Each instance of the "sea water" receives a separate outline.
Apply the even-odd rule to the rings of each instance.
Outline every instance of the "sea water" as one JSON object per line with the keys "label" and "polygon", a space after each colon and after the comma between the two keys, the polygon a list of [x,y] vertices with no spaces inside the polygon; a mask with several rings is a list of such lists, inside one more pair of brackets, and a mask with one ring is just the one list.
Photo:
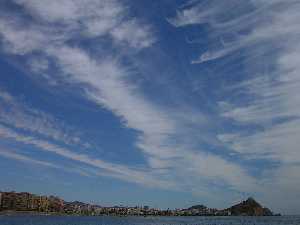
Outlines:
{"label": "sea water", "polygon": [[27,215],[23,216],[20,215],[16,216],[0,216],[0,225],[300,225],[300,216],[291,216],[269,217],[117,217],[105,216],[93,217],[71,216],[31,216]]}

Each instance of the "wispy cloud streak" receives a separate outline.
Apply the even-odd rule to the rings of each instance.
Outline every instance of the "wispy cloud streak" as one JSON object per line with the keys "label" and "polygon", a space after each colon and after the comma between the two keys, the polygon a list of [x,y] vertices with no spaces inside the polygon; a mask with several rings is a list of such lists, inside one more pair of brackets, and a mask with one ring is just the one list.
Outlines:
{"label": "wispy cloud streak", "polygon": [[7,92],[0,89],[0,102],[2,106],[0,109],[0,123],[16,128],[31,132],[35,134],[41,135],[47,138],[69,145],[76,145],[82,148],[92,147],[90,143],[81,140],[79,132],[76,132],[74,128],[67,127],[64,123],[59,121],[52,116],[40,110],[38,110],[28,106],[26,103],[19,100],[11,95]]}
{"label": "wispy cloud streak", "polygon": [[[42,151],[53,153],[62,157],[91,166],[96,168],[101,169],[108,174],[113,177],[136,183],[152,186],[153,185],[167,188],[169,186],[168,183],[162,180],[161,181],[151,178],[151,174],[146,171],[140,171],[133,169],[128,168],[128,167],[112,163],[106,162],[100,159],[93,158],[85,154],[77,153],[66,148],[56,145],[45,140],[41,139],[31,136],[26,136],[18,133],[10,129],[0,125],[0,138],[10,139],[22,143],[26,145],[31,145]],[[21,159],[21,157],[18,158]]]}
{"label": "wispy cloud streak", "polygon": [[41,166],[46,167],[53,169],[59,170],[60,171],[64,171],[70,173],[75,173],[78,175],[83,176],[90,177],[91,175],[83,170],[82,170],[78,168],[67,168],[63,166],[55,164],[55,163],[45,161],[41,160],[34,159],[25,155],[17,153],[10,149],[3,149],[1,146],[0,149],[0,156],[3,157],[11,159],[24,163],[28,164]]}

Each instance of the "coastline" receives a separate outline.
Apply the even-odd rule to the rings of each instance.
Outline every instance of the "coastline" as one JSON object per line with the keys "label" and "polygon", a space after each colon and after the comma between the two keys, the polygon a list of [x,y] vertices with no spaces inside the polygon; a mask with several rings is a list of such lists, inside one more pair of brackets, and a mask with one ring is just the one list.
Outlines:
{"label": "coastline", "polygon": [[26,211],[19,211],[8,210],[4,211],[0,211],[0,216],[60,216],[81,217],[272,217],[285,216],[280,214],[276,214],[271,216],[259,216],[239,215],[130,215],[110,214],[99,214],[95,215],[75,214],[62,213],[54,212],[46,212]]}
{"label": "coastline", "polygon": [[62,215],[66,216],[70,215],[79,216],[116,216],[120,217],[131,216],[138,216],[142,217],[151,216],[174,216],[178,217],[201,216],[260,216],[266,216],[281,215],[279,214],[275,214],[268,208],[263,206],[251,197],[237,204],[224,209],[211,208],[201,204],[195,205],[188,208],[165,209],[153,208],[146,206],[103,206],[76,201],[69,202],[56,196],[41,196],[26,192],[0,192],[0,215],[56,215],[54,216]]}

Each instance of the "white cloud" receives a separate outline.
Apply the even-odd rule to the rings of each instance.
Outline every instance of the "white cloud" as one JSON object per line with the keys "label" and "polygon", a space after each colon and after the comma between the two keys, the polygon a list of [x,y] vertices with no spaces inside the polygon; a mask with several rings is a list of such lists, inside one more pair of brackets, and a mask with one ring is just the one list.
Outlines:
{"label": "white cloud", "polygon": [[89,177],[91,175],[89,174],[83,170],[78,168],[67,168],[63,166],[58,165],[53,163],[41,160],[34,159],[25,155],[17,153],[11,150],[5,149],[4,150],[1,146],[0,149],[0,156],[18,161],[24,163],[36,165],[40,166],[47,167],[54,169],[62,170],[71,173],[75,173],[80,175]]}
{"label": "white cloud", "polygon": [[298,148],[300,127],[299,119],[300,115],[300,100],[297,93],[300,88],[300,71],[299,62],[300,56],[299,51],[300,47],[299,43],[300,33],[299,15],[300,5],[293,1],[276,1],[282,5],[280,11],[276,9],[276,5],[270,7],[271,15],[271,23],[266,23],[259,26],[251,33],[251,38],[258,41],[265,41],[274,42],[273,47],[277,46],[276,56],[273,62],[275,66],[275,70],[268,71],[267,74],[259,74],[236,89],[243,90],[255,99],[247,102],[247,106],[233,104],[231,110],[228,110],[222,115],[228,118],[245,124],[255,124],[264,128],[252,134],[240,134],[234,137],[228,145],[237,151],[254,159],[261,158],[272,161],[274,160],[280,163],[279,168],[270,174],[271,178],[266,178],[267,184],[263,186],[266,200],[267,202],[277,206],[278,210],[289,210],[289,213],[294,213],[298,203],[294,200],[299,193],[297,181],[299,177],[295,176],[296,172],[300,169],[294,165],[300,163],[300,153]]}
{"label": "white cloud", "polygon": [[47,167],[56,168],[56,169],[60,168],[60,167],[52,163],[44,161],[38,160],[33,159],[29,157],[16,153],[11,150],[5,150],[1,148],[0,151],[0,155],[4,157],[13,159],[19,161],[32,164],[35,164]]}
{"label": "white cloud", "polygon": [[59,1],[55,0],[46,2],[47,7],[45,7],[45,2],[43,2],[36,0],[15,0],[15,2],[23,6],[34,15],[48,22],[66,22],[80,18],[79,10],[76,4],[76,1],[70,0],[72,1],[65,1],[67,0]]}
{"label": "white cloud", "polygon": [[282,212],[288,215],[297,215],[298,213],[299,202],[298,200],[300,196],[299,189],[300,174],[299,173],[300,168],[299,165],[284,165],[277,169],[272,171],[268,171],[265,176],[264,182],[261,187],[263,195],[262,194],[262,199],[266,205],[270,205],[270,204],[274,205],[273,210],[278,212]]}
{"label": "white cloud", "polygon": [[[275,51],[276,57],[267,63],[274,63],[275,70],[270,70],[265,73],[255,74],[254,78],[244,82],[233,88],[238,91],[242,90],[249,95],[253,97],[250,101],[239,105],[233,104],[222,113],[222,116],[246,124],[254,124],[263,126],[263,130],[251,135],[238,135],[233,138],[230,145],[236,150],[244,153],[255,154],[259,157],[274,158],[285,163],[294,162],[299,162],[300,158],[299,152],[296,146],[298,140],[297,136],[299,132],[300,100],[296,95],[300,87],[300,71],[299,62],[300,56],[299,52],[300,46],[298,40],[300,36],[299,22],[299,12],[300,6],[292,1],[283,2],[278,1],[268,5],[267,11],[270,16],[271,23],[266,23],[258,24],[250,35],[252,40],[261,41],[268,41],[272,42],[279,48]],[[276,3],[281,3],[284,10],[278,11]],[[273,49],[263,49],[268,56]],[[250,65],[248,70],[252,71]]]}
{"label": "white cloud", "polygon": [[188,26],[186,25],[202,24],[207,23],[207,22],[212,20],[214,18],[212,18],[216,12],[215,8],[207,7],[206,6],[205,10],[203,9],[207,4],[208,2],[206,2],[201,5],[200,4],[193,7],[190,7],[183,10],[177,11],[176,17],[172,18],[168,18],[168,22],[172,24],[173,26],[177,27]]}
{"label": "white cloud", "polygon": [[48,70],[49,66],[49,63],[47,59],[45,58],[32,58],[34,59],[30,60],[29,64],[31,71],[33,71],[35,73],[42,73]]}
{"label": "white cloud", "polygon": [[118,42],[123,42],[128,43],[131,47],[139,49],[151,46],[154,42],[154,37],[149,36],[151,28],[149,26],[145,25],[141,26],[136,20],[133,20],[122,23],[117,29],[112,30],[111,35],[112,33],[113,38]]}
{"label": "white cloud", "polygon": [[198,59],[194,60],[191,61],[192,64],[198,64],[217,59],[222,58],[234,52],[239,49],[239,46],[232,46],[228,47],[224,47],[224,48],[220,50],[220,49],[213,51],[208,51],[202,54]]}
{"label": "white cloud", "polygon": [[[10,139],[27,145],[31,145],[35,147],[40,150],[56,154],[62,157],[78,162],[100,169],[107,173],[112,177],[116,177],[120,179],[144,185],[155,186],[162,188],[167,188],[171,185],[166,180],[162,180],[156,179],[152,176],[150,172],[127,167],[122,165],[112,163],[103,161],[103,160],[91,157],[86,154],[78,153],[64,147],[59,146],[45,140],[36,138],[32,136],[25,136],[14,131],[6,127],[0,125],[0,138]],[[98,173],[101,174],[101,172]]]}
{"label": "white cloud", "polygon": [[11,95],[7,92],[0,89],[0,102],[2,106],[0,109],[0,124],[5,124],[10,126],[16,128],[31,132],[35,134],[41,135],[46,138],[49,138],[56,141],[69,145],[76,145],[84,148],[91,145],[90,143],[84,142],[80,136],[80,133],[73,128],[56,119],[52,116],[40,110],[37,110],[27,105],[26,103],[19,100]]}
{"label": "white cloud", "polygon": [[124,16],[125,10],[123,6],[117,1],[113,0],[105,0],[101,1],[93,0],[86,0],[82,1],[76,0],[57,0],[47,1],[47,7],[45,7],[45,2],[34,0],[15,0],[16,3],[23,6],[28,10],[26,11],[35,17],[35,18],[43,21],[49,23],[56,23],[62,25],[68,26],[69,28],[78,29],[82,24],[86,30],[87,29],[88,33],[92,34],[96,36],[105,34],[111,29],[116,26],[120,19]]}
{"label": "white cloud", "polygon": [[[299,208],[293,196],[299,196],[299,188],[297,172],[300,159],[300,153],[298,148],[300,127],[300,100],[298,93],[300,89],[300,47],[299,43],[300,33],[300,1],[286,0],[267,1],[269,0],[238,1],[234,0],[221,2],[212,0],[213,1],[204,1],[185,7],[173,18],[168,21],[176,27],[183,27],[189,25],[196,25],[205,26],[210,32],[208,36],[208,50],[191,63],[202,63],[206,61],[224,58],[223,65],[224,69],[233,65],[231,64],[239,63],[244,67],[240,74],[244,71],[251,77],[230,87],[225,87],[226,94],[230,92],[230,96],[224,96],[220,103],[221,118],[240,127],[218,135],[219,141],[242,157],[253,160],[263,159],[270,163],[276,162],[277,168],[270,168],[268,173],[264,173],[265,168],[269,167],[268,163],[261,169],[262,175],[261,181],[265,183],[260,188],[268,203],[273,205],[286,203],[284,206],[285,210]],[[230,44],[215,42],[223,39],[225,37],[230,37]],[[241,49],[244,61],[235,53]],[[232,61],[225,59],[231,53]],[[210,50],[210,46],[219,46],[221,47]],[[235,98],[239,94],[240,99]],[[247,98],[241,98],[246,94]],[[286,192],[289,195],[286,200]]]}
{"label": "white cloud", "polygon": [[118,43],[123,43],[127,46],[139,49],[151,46],[154,42],[154,38],[150,30],[150,26],[142,23],[134,19],[128,19],[128,16],[126,8],[120,1],[112,0],[105,0],[101,1],[95,0],[87,0],[83,1],[79,0],[53,0],[47,2],[47,7],[45,7],[45,2],[34,0],[25,1],[23,0],[15,0],[15,2],[25,7],[29,13],[38,19],[50,24],[54,23],[61,26],[65,30],[64,35],[68,35],[69,32],[74,35],[74,33],[84,35],[91,37],[110,36]]}
{"label": "white cloud", "polygon": [[[107,15],[108,21],[102,18],[101,7],[93,1],[63,1],[60,8],[55,12],[55,8],[60,7],[59,1],[53,1],[48,5],[32,0],[26,1],[20,0],[16,2],[25,7],[25,12],[33,16],[38,22],[32,22],[31,26],[25,28],[19,27],[20,20],[16,19],[8,26],[3,26],[0,31],[5,42],[11,46],[13,54],[27,54],[37,51],[44,56],[51,59],[55,63],[59,70],[58,76],[74,87],[79,87],[84,91],[85,97],[112,112],[116,115],[127,128],[136,130],[138,134],[136,145],[143,152],[145,157],[150,162],[143,168],[129,168],[125,166],[111,163],[66,149],[44,140],[35,138],[31,136],[24,136],[6,128],[0,130],[2,137],[12,139],[61,156],[102,170],[110,176],[136,183],[147,185],[154,187],[190,190],[208,183],[217,183],[223,191],[224,186],[236,191],[252,191],[256,185],[255,179],[242,169],[240,165],[213,154],[204,153],[203,149],[196,149],[187,144],[181,143],[179,134],[183,134],[185,119],[179,119],[172,110],[154,104],[145,97],[140,89],[130,82],[130,71],[111,55],[96,57],[86,49],[74,45],[70,46],[69,42],[81,38],[108,36],[116,44],[115,49],[124,45],[136,50],[152,46],[155,39],[148,25],[144,25],[136,19],[124,19],[115,23],[115,18],[124,18],[123,12],[124,8],[115,1],[111,1],[116,5],[110,6],[110,1],[102,2],[107,7],[104,11],[112,13]],[[185,114],[190,120],[203,121],[203,115]],[[22,43],[28,36],[32,36],[30,45]],[[7,19],[0,17],[0,24],[8,24]],[[203,187],[209,192],[209,187]],[[40,132],[47,134],[47,130]],[[18,128],[28,127],[24,125]],[[123,10],[118,10],[120,6]],[[39,24],[43,22],[43,27]],[[59,26],[55,29],[58,22]]]}
{"label": "white cloud", "polygon": [[[234,86],[230,91],[242,91],[252,97],[251,99],[239,104],[235,104],[230,102],[222,102],[222,116],[245,124],[249,124],[262,125],[265,130],[252,135],[245,136],[231,133],[219,136],[222,140],[228,143],[228,138],[230,139],[231,145],[235,150],[252,152],[261,151],[263,154],[266,148],[278,155],[278,151],[283,151],[279,158],[283,159],[285,154],[283,148],[291,149],[289,153],[295,157],[294,143],[299,125],[297,120],[290,121],[289,119],[300,117],[300,101],[297,97],[297,91],[300,87],[299,67],[300,59],[299,51],[300,47],[298,40],[300,36],[299,22],[300,16],[299,11],[300,7],[297,1],[253,1],[248,4],[238,1],[234,0],[219,4],[215,1],[204,1],[191,7],[181,10],[173,20],[176,21],[175,26],[184,26],[190,24],[208,24],[214,33],[213,37],[225,35],[232,35],[233,39],[229,44],[218,50],[210,51],[206,52],[197,60],[193,63],[199,63],[224,57],[228,54],[242,48],[247,48],[245,56],[249,58],[255,57],[266,60],[266,64],[272,65],[275,69],[262,72],[254,65],[255,59],[248,60],[252,64],[244,63],[247,72],[253,74],[251,79]],[[274,121],[283,119],[289,120],[285,122],[278,124]],[[231,14],[229,10],[236,6],[236,12]],[[193,19],[184,16],[182,15],[190,15]],[[224,17],[224,9],[226,12],[226,20]],[[270,43],[274,43],[270,49],[269,45]],[[243,35],[239,34],[240,31],[244,31]],[[258,51],[262,54],[257,55]],[[252,7],[247,10],[250,5]],[[283,141],[287,139],[290,141]]]}
{"label": "white cloud", "polygon": [[[219,48],[214,47],[213,50],[209,50],[200,55],[199,59],[193,60],[192,63],[202,63],[206,61],[222,58],[227,55],[244,48],[248,48],[248,55],[257,53],[258,51],[262,51],[262,46],[256,46],[265,42],[269,44],[276,41],[284,39],[286,33],[292,32],[297,35],[299,33],[297,29],[298,24],[294,22],[299,20],[299,15],[297,12],[297,3],[294,1],[255,1],[243,2],[236,0],[232,0],[224,2],[214,1],[216,0],[209,1],[205,0],[200,3],[190,6],[189,5],[183,9],[179,11],[175,17],[168,19],[171,24],[176,27],[182,27],[193,24],[198,25],[207,26],[209,30],[209,34],[208,38],[214,42],[208,44],[209,48],[216,45],[217,39]],[[224,37],[229,37],[230,43],[222,46]],[[276,49],[285,44],[282,42],[276,42]],[[283,2],[284,11],[278,9]],[[296,7],[288,7],[291,5],[296,5]]]}
{"label": "white cloud", "polygon": [[19,55],[23,55],[31,52],[41,48],[47,44],[48,38],[41,31],[32,29],[30,27],[26,29],[24,29],[21,24],[17,24],[15,20],[13,19],[1,19],[0,21],[0,25],[1,35],[3,38],[4,46],[4,50],[10,53]]}
{"label": "white cloud", "polygon": [[177,12],[176,16],[167,19],[171,24],[176,27],[184,27],[190,25],[209,25],[213,30],[217,34],[209,33],[210,37],[214,37],[221,32],[225,33],[229,32],[236,32],[244,29],[258,21],[254,18],[259,12],[259,10],[255,10],[253,11],[249,10],[252,6],[250,2],[242,2],[238,0],[233,0],[222,2],[215,0],[205,0],[194,4],[190,4],[185,6]]}
{"label": "white cloud", "polygon": [[300,163],[300,153],[298,149],[298,136],[300,129],[300,119],[295,120],[277,125],[275,125],[260,132],[255,132],[257,133],[249,135],[239,134],[232,134],[220,135],[220,140],[225,143],[237,152],[247,155],[253,158],[263,158],[277,161],[285,163]]}

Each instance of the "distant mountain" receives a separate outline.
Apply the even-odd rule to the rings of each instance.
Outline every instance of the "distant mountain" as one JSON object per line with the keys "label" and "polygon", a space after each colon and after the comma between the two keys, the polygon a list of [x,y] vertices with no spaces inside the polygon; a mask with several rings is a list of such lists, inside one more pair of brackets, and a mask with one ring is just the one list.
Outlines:
{"label": "distant mountain", "polygon": [[261,205],[252,198],[248,198],[247,200],[242,202],[227,209],[229,212],[230,210],[231,215],[238,216],[272,216],[273,214],[270,209],[262,207]]}
{"label": "distant mountain", "polygon": [[207,209],[207,207],[203,205],[195,205],[187,209],[190,210],[197,209],[198,210],[202,210]]}

